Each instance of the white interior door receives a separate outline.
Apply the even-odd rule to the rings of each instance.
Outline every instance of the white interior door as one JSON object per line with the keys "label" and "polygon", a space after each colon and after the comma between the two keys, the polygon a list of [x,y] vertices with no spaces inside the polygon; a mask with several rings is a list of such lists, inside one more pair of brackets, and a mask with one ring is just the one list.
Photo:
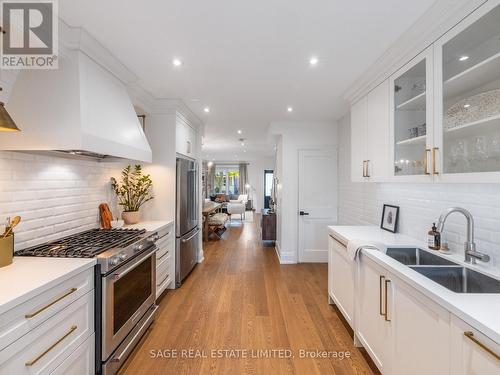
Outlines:
{"label": "white interior door", "polygon": [[336,224],[337,220],[337,155],[335,149],[317,149],[315,150],[299,150],[299,186],[298,199],[299,231],[298,242],[299,262],[328,262],[328,237],[327,226]]}

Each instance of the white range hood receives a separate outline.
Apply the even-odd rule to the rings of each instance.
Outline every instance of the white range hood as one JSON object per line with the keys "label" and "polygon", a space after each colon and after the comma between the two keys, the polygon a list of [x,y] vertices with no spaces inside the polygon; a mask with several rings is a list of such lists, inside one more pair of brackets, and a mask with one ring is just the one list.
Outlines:
{"label": "white range hood", "polygon": [[69,50],[60,57],[58,70],[26,70],[19,73],[6,107],[21,131],[16,133],[4,133],[0,138],[0,150],[45,151],[58,151],[89,156],[122,158],[145,162],[152,162],[152,152],[129,97],[123,82],[80,50]]}

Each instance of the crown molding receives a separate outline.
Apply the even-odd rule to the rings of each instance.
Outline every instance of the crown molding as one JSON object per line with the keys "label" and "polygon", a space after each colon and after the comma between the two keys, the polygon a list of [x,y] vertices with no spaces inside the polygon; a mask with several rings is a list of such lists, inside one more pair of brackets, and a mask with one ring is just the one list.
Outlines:
{"label": "crown molding", "polygon": [[204,134],[204,122],[186,105],[182,99],[174,99],[163,98],[159,99],[155,99],[152,109],[152,114],[174,114],[180,117],[185,121],[191,126],[197,129],[199,133],[203,136]]}
{"label": "crown molding", "polygon": [[355,102],[382,82],[387,79],[402,66],[423,51],[463,19],[483,4],[488,0],[438,0],[404,33],[400,36],[396,42],[377,59],[375,63],[356,80],[352,86],[343,94],[343,98],[351,103]]}

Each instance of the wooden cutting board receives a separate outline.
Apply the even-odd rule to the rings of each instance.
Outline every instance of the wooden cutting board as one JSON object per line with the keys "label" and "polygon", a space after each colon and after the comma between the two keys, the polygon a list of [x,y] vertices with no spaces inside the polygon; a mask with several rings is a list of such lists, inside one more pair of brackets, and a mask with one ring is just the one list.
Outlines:
{"label": "wooden cutting board", "polygon": [[100,218],[101,228],[106,229],[111,229],[111,221],[114,219],[107,203],[101,203],[99,206]]}

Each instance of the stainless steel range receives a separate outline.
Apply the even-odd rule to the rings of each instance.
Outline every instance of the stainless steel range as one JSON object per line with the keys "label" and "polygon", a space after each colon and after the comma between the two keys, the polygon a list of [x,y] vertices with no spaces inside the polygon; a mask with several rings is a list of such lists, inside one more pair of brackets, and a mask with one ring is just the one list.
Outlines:
{"label": "stainless steel range", "polygon": [[15,256],[66,257],[97,258],[95,284],[96,304],[96,373],[106,375],[116,373],[154,319],[157,307],[155,303],[156,289],[156,249],[157,233],[148,233],[144,230],[122,229],[113,229],[107,230],[93,229],[44,244],[17,251]]}

